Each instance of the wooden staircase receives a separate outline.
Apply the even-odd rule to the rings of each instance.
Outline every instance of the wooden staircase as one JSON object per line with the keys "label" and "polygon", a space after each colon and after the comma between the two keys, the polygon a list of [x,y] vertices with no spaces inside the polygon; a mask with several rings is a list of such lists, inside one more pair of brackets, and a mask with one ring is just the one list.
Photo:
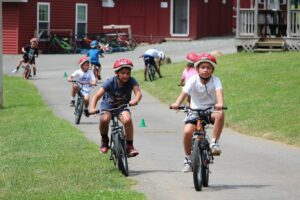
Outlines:
{"label": "wooden staircase", "polygon": [[257,42],[256,43],[254,48],[254,52],[281,52],[286,50],[286,43],[284,39],[280,38],[264,38],[266,39],[261,39]]}

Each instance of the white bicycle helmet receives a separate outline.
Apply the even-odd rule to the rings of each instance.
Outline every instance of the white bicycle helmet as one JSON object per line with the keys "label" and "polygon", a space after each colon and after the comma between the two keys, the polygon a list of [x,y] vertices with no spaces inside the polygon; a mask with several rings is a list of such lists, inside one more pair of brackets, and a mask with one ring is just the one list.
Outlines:
{"label": "white bicycle helmet", "polygon": [[165,55],[163,51],[159,51],[158,55],[161,60],[164,60],[165,59]]}

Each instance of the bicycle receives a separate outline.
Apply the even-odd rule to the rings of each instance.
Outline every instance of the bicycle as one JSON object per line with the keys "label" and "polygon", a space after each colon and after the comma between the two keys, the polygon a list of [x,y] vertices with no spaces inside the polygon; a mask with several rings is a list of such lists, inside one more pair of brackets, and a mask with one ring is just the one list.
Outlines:
{"label": "bicycle", "polygon": [[[113,112],[123,107],[125,107],[129,109],[129,104],[123,104],[119,106],[119,107],[111,109],[107,109],[104,111],[108,111],[112,113],[111,124],[110,145],[110,160],[113,160],[114,163],[125,177],[129,176],[129,171],[127,157],[127,148],[125,135],[124,131],[124,127],[121,125],[119,123],[118,117],[116,112]],[[95,114],[100,113],[98,109],[95,113],[89,113],[91,114]]]}
{"label": "bicycle", "polygon": [[[197,126],[196,130],[193,134],[192,141],[192,162],[193,176],[194,186],[196,191],[201,191],[203,187],[208,187],[210,170],[208,165],[213,164],[214,157],[211,151],[210,146],[209,138],[206,132],[205,127],[211,123],[210,117],[212,112],[213,106],[205,109],[193,109],[186,106],[180,106],[178,109],[186,112],[191,111],[196,112],[198,116],[197,122]],[[223,107],[222,109],[227,109],[227,107]]]}
{"label": "bicycle", "polygon": [[25,63],[25,64],[26,65],[22,64],[22,68],[24,68],[23,75],[22,75],[24,80],[28,80],[31,74],[31,66],[30,62],[29,62]]}
{"label": "bicycle", "polygon": [[28,80],[31,75],[31,64],[32,66],[31,61],[36,57],[37,57],[36,55],[32,55],[25,53],[27,54],[29,59],[26,63],[24,61],[22,64],[22,68],[24,68],[23,75],[22,75],[24,80]]}
{"label": "bicycle", "polygon": [[[149,81],[154,81],[155,79],[155,73],[156,73],[154,65],[150,63],[148,63],[146,67],[146,72],[149,79]],[[149,59],[151,58],[147,58],[145,59]]]}
{"label": "bicycle", "polygon": [[49,53],[76,53],[77,49],[77,46],[75,42],[74,43],[71,37],[62,37],[58,36],[55,34],[52,35],[50,35],[50,37],[48,49]]}
{"label": "bicycle", "polygon": [[[75,109],[74,113],[75,117],[75,124],[79,124],[80,122],[84,107],[84,101],[85,103],[84,96],[82,90],[84,84],[86,84],[76,80],[72,80],[74,81],[70,81],[73,83],[77,85],[78,85],[79,88],[76,94]],[[90,83],[86,83],[88,84]]]}

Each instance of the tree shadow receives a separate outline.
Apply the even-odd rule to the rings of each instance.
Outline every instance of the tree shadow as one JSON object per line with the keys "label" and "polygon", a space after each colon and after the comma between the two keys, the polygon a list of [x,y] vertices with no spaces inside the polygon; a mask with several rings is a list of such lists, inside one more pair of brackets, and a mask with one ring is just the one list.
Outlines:
{"label": "tree shadow", "polygon": [[270,187],[272,185],[265,185],[253,184],[237,185],[239,184],[235,185],[228,185],[222,184],[224,185],[209,185],[207,188],[212,191],[216,191],[229,190],[245,188],[252,189],[258,189],[266,187]]}
{"label": "tree shadow", "polygon": [[130,170],[129,172],[130,176],[138,176],[142,174],[153,173],[180,173],[180,171],[172,170]]}

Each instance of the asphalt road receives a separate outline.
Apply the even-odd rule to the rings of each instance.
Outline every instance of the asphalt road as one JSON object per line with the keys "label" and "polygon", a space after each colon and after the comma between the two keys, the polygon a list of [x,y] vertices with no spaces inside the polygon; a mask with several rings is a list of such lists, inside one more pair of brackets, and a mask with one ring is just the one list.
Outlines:
{"label": "asphalt road", "polygon": [[[129,159],[130,178],[137,180],[138,184],[134,189],[145,193],[149,200],[176,200],[187,199],[228,200],[280,200],[284,199],[295,200],[300,200],[300,174],[299,170],[300,162],[300,149],[282,144],[257,138],[246,136],[227,128],[223,131],[221,139],[222,155],[215,158],[215,162],[211,166],[210,183],[208,188],[204,188],[202,192],[195,192],[193,185],[192,173],[182,174],[181,170],[183,163],[182,133],[184,114],[169,110],[168,105],[160,103],[159,101],[143,91],[143,98],[139,106],[132,110],[135,129],[135,147],[141,152],[138,157]],[[38,71],[38,76],[29,81],[35,84],[45,101],[58,117],[68,120],[72,125],[74,120],[73,109],[68,106],[69,101],[70,85],[66,80],[64,73],[69,74],[75,70],[77,61],[82,55],[42,55],[37,59]],[[136,68],[143,68],[143,61],[137,57],[147,49],[154,47],[165,51],[167,56],[171,58],[173,63],[184,60],[185,54],[192,50],[196,52],[208,52],[216,50],[226,54],[235,53],[234,40],[229,38],[211,38],[188,42],[171,42],[155,45],[138,47],[135,51],[111,54],[102,59],[103,73],[104,78],[114,75],[111,69],[114,60],[123,57],[132,59]],[[101,143],[98,129],[98,118],[92,117],[88,118],[83,117],[80,125],[76,125],[88,139],[97,144]],[[13,70],[21,55],[4,55],[4,73],[9,74]],[[138,127],[142,118],[145,122],[147,127]],[[21,76],[20,72],[14,76]]]}

